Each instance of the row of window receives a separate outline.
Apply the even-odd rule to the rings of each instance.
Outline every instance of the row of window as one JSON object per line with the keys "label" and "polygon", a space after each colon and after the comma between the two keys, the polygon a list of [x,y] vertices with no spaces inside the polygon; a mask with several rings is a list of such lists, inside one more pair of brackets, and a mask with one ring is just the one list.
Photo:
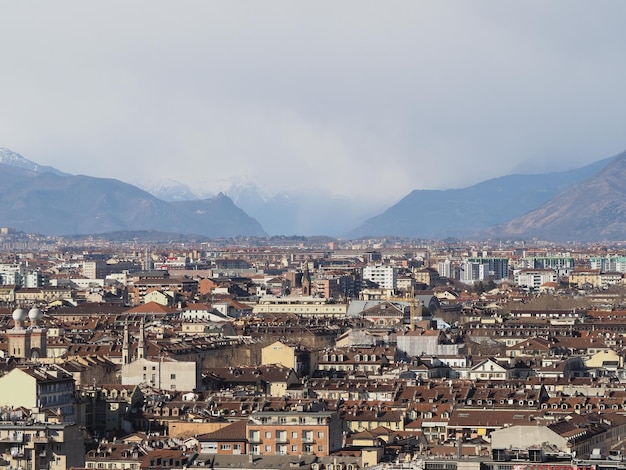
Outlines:
{"label": "row of window", "polygon": [[[341,362],[348,359],[348,357],[342,354],[336,355],[335,354],[329,355],[323,355],[323,362],[337,362],[337,361]],[[377,357],[375,354],[369,355],[365,354],[361,355],[357,353],[354,357],[354,361],[377,361]]]}
{"label": "row of window", "polygon": [[[270,453],[275,452],[276,455],[284,455],[299,453],[299,447],[296,445],[291,445],[289,452],[288,450],[288,446],[283,444],[277,444],[274,450],[271,445],[264,445],[264,453]],[[303,444],[302,447],[302,453],[313,453],[314,446],[310,444]],[[260,455],[260,449],[261,449],[259,445],[251,445],[251,455]],[[324,452],[324,445],[317,445],[317,452]]]}
{"label": "row of window", "polygon": [[[287,431],[283,430],[276,430],[275,433],[275,439],[286,439]],[[305,430],[301,432],[302,439],[313,439],[314,434],[313,431]],[[256,430],[250,430],[250,438],[254,440],[255,439],[259,439],[260,431]],[[265,431],[263,436],[267,439],[271,439],[272,435],[271,431]],[[296,439],[298,438],[298,431],[291,431],[291,438]],[[317,438],[321,439],[324,438],[324,431],[317,431]]]}

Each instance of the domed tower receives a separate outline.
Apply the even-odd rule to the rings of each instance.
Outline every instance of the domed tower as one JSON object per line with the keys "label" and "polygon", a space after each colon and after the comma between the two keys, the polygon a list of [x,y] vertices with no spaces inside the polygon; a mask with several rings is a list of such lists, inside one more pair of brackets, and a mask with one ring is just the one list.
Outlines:
{"label": "domed tower", "polygon": [[24,323],[27,317],[27,311],[21,308],[16,308],[12,315],[15,324],[13,328],[7,331],[6,334],[8,341],[8,352],[12,357],[19,358],[25,358],[29,357],[30,349],[30,336],[29,331],[24,328]]}
{"label": "domed tower", "polygon": [[42,323],[43,313],[39,308],[34,307],[29,310],[28,315],[30,321],[31,327],[28,331],[30,332],[30,351],[27,357],[34,358],[38,358],[47,357],[47,330]]}
{"label": "domed tower", "polygon": [[42,311],[38,308],[34,307],[30,309],[28,313],[28,317],[33,328],[38,327],[41,325],[41,320],[43,316]]}
{"label": "domed tower", "polygon": [[23,330],[24,328],[24,322],[26,318],[27,314],[25,310],[21,308],[16,308],[13,312],[12,316],[15,324],[14,329],[17,330]]}

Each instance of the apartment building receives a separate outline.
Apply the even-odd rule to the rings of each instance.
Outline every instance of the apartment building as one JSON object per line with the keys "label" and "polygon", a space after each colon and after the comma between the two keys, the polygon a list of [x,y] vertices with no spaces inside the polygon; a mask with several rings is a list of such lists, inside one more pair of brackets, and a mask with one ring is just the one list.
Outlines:
{"label": "apartment building", "polygon": [[323,411],[296,411],[281,412],[255,412],[250,417],[247,428],[247,434],[250,453],[254,455],[289,455],[293,456],[312,455],[319,457],[327,456],[332,452],[340,449],[342,445],[342,436],[341,421],[337,412]]}
{"label": "apartment building", "polygon": [[43,410],[50,410],[62,416],[62,420],[67,423],[75,422],[75,400],[74,396],[75,382],[72,376],[55,367],[33,366],[15,368],[0,378],[0,406],[7,406],[31,408],[37,407]]}
{"label": "apartment building", "polygon": [[522,269],[514,271],[514,283],[518,286],[533,289],[539,289],[541,285],[550,282],[557,283],[558,279],[557,273],[552,269]]}
{"label": "apartment building", "polygon": [[363,268],[363,279],[374,282],[379,285],[379,288],[391,290],[397,288],[397,277],[398,273],[397,268],[392,266],[380,265],[371,265]]}
{"label": "apartment building", "polygon": [[347,310],[347,304],[343,303],[330,303],[326,299],[310,297],[285,297],[263,296],[253,308],[252,314],[271,314],[290,313],[304,316],[325,317],[345,317]]}
{"label": "apartment building", "polygon": [[590,257],[590,265],[591,269],[596,269],[603,273],[606,272],[615,272],[626,273],[626,256],[609,256],[611,255],[603,257]]}
{"label": "apartment building", "polygon": [[13,469],[37,469],[62,470],[74,467],[83,467],[85,460],[85,449],[82,431],[77,424],[49,422],[45,413],[38,411],[27,416],[14,412],[4,412],[0,420],[0,458],[5,464],[2,468]]}
{"label": "apartment building", "polygon": [[508,278],[509,274],[509,259],[502,257],[469,257],[465,262],[471,265],[475,264],[482,267],[482,277],[473,280],[484,280],[488,279],[499,280]]}

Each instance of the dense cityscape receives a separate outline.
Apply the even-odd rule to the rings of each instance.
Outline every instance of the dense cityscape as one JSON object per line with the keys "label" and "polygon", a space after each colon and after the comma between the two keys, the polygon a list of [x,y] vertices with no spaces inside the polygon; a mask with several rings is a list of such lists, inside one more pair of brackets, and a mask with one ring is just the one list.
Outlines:
{"label": "dense cityscape", "polygon": [[0,467],[15,469],[108,468],[298,468],[318,470],[346,470],[394,468],[504,470],[526,469],[621,468],[626,430],[626,400],[623,338],[626,333],[626,247],[619,243],[473,242],[456,240],[360,239],[285,237],[151,242],[140,236],[112,242],[103,237],[57,237],[34,235],[3,227],[0,231]]}

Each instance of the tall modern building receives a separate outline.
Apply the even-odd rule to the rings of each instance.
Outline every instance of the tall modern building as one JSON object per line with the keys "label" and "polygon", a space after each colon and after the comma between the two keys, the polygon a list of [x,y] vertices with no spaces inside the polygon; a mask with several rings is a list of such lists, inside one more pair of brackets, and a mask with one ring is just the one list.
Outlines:
{"label": "tall modern building", "polygon": [[455,276],[454,275],[453,266],[451,260],[447,259],[445,261],[441,262],[438,263],[438,271],[440,276],[443,277],[451,279]]}
{"label": "tall modern building", "polygon": [[5,263],[0,265],[0,285],[14,285],[19,286],[23,285],[24,279],[27,275],[27,267],[20,263]]}
{"label": "tall modern building", "polygon": [[488,278],[497,280],[509,278],[509,259],[501,257],[477,257],[475,258],[468,258],[467,261],[471,263],[478,263],[487,266],[488,272]]}
{"label": "tall modern building", "polygon": [[626,273],[626,257],[622,256],[607,256],[605,257],[591,257],[590,260],[591,269],[596,269],[601,271],[599,272],[617,272]]}
{"label": "tall modern building", "polygon": [[527,257],[522,259],[522,267],[529,269],[551,269],[555,270],[568,269],[575,269],[575,260],[571,257],[549,256],[547,257]]}
{"label": "tall modern building", "polygon": [[520,270],[515,270],[514,275],[514,281],[516,285],[527,288],[538,289],[544,284],[549,282],[558,283],[558,276],[555,270],[551,269],[522,269]]}
{"label": "tall modern building", "polygon": [[392,266],[380,265],[370,265],[363,268],[363,279],[377,283],[382,289],[395,289],[397,286],[397,268]]}
{"label": "tall modern building", "polygon": [[[493,257],[469,257],[463,264],[461,278],[461,280],[496,280],[507,279],[509,276],[509,258]],[[465,271],[465,276],[469,276],[470,272],[473,277],[470,279],[463,279],[464,276],[463,271]]]}

